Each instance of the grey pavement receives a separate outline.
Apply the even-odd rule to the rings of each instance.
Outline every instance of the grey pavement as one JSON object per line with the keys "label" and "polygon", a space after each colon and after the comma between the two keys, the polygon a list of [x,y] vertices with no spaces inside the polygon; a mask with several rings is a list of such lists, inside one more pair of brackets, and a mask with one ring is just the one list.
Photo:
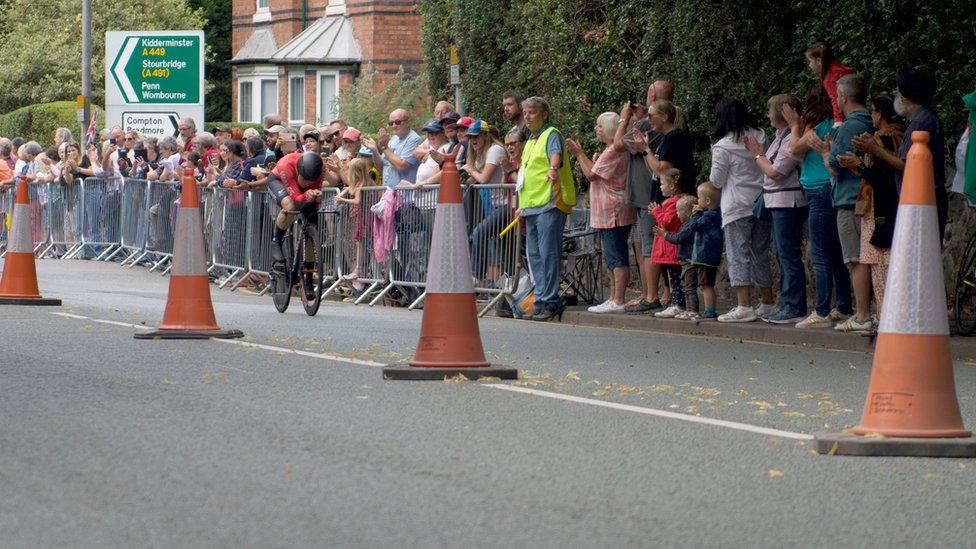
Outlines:
{"label": "grey pavement", "polygon": [[[152,326],[160,321],[169,279],[141,270],[91,262],[45,260],[38,263],[43,294],[65,300],[62,308],[3,307],[0,311],[4,350],[0,357],[0,545],[7,547],[309,547],[576,547],[825,546],[862,547],[885,545],[971,546],[972,510],[976,501],[976,461],[947,459],[829,457],[813,455],[810,442],[505,391],[474,382],[384,382],[379,368],[323,358],[329,356],[384,363],[411,357],[419,332],[420,312],[328,302],[310,319],[296,305],[286,314],[276,313],[269,299],[212,289],[219,324],[244,331],[249,342],[321,354],[299,355],[210,341],[142,341],[131,338],[136,329],[92,320]],[[690,335],[656,333],[484,318],[480,327],[490,361],[520,367],[524,377],[513,386],[805,434],[855,425],[866,393],[871,357],[865,353],[750,343]],[[955,365],[960,404],[969,428],[976,424],[976,366],[960,362]]]}

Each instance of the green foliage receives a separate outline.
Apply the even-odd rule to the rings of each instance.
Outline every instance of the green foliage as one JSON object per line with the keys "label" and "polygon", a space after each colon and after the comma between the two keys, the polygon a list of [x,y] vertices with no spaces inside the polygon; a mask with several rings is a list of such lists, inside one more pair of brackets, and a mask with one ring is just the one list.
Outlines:
{"label": "green foliage", "polygon": [[816,79],[806,65],[802,52],[813,42],[824,41],[831,45],[843,62],[866,76],[874,92],[894,90],[894,70],[912,64],[935,75],[939,83],[937,106],[950,138],[965,126],[961,96],[976,86],[976,13],[970,0],[840,0],[826,4],[818,0],[715,2],[708,0],[445,0],[422,0],[417,9],[424,15],[423,48],[432,99],[449,98],[448,45],[453,41],[459,45],[462,87],[469,113],[501,124],[501,94],[508,89],[545,97],[552,107],[554,123],[568,135],[581,135],[590,152],[597,150],[592,126],[600,112],[619,109],[630,98],[643,99],[648,85],[658,77],[675,83],[677,105],[683,109],[693,132],[709,135],[713,104],[724,95],[742,98],[760,120],[764,120],[766,98],[779,93],[802,94]]}
{"label": "green foliage", "polygon": [[[81,129],[76,117],[76,106],[74,101],[60,101],[26,106],[0,116],[0,135],[11,138],[20,136],[26,140],[34,140],[46,147],[53,142],[54,133],[57,128],[64,127],[71,129],[75,139],[79,139]],[[104,115],[102,109],[96,107],[98,119],[103,121]]]}
{"label": "green foliage", "polygon": [[232,0],[185,0],[192,9],[198,10],[199,15],[203,18],[206,41],[205,74],[206,111],[205,116],[206,120],[222,120],[231,118],[232,69],[228,62],[231,58],[232,12]]}
{"label": "green foliage", "polygon": [[[410,112],[414,112],[422,105],[426,104],[427,87],[426,80],[421,76],[412,76],[405,73],[401,67],[392,82],[378,82],[376,73],[372,71],[364,72],[348,88],[341,90],[337,101],[339,116],[350,125],[368,133],[374,132],[378,128],[386,126],[389,113],[396,108],[403,108]],[[423,122],[415,119],[415,123]]]}
{"label": "green foliage", "polygon": [[[0,56],[4,61],[0,65],[0,112],[8,112],[21,106],[75,98],[81,91],[81,0],[63,0],[39,2],[35,0],[8,0],[0,5]],[[111,30],[194,30],[202,28],[203,23],[197,11],[189,8],[184,0],[131,0],[121,3],[114,0],[92,0],[92,104],[104,104],[105,32]]]}

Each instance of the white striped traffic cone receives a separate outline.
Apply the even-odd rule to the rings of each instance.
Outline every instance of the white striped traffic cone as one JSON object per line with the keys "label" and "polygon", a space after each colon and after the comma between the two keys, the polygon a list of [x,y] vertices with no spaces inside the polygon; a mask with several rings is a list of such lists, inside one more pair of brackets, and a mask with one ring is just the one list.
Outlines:
{"label": "white striped traffic cone", "polygon": [[18,181],[11,226],[3,268],[2,280],[0,280],[0,304],[19,305],[39,305],[60,306],[62,303],[60,299],[43,298],[39,293],[32,235],[29,216],[30,203],[26,177],[21,177]]}
{"label": "white striped traffic cone", "polygon": [[950,349],[948,319],[934,187],[933,165],[928,132],[912,132],[912,145],[907,156],[891,254],[890,264],[869,389],[860,423],[847,434],[817,435],[817,449],[822,453],[857,455],[965,457],[976,457],[976,440],[963,425],[956,395]]}
{"label": "white striped traffic cone", "polygon": [[485,358],[479,331],[468,239],[466,229],[459,176],[453,157],[445,157],[442,170],[427,272],[426,295],[420,336],[414,360],[406,365],[390,365],[383,369],[385,379],[418,380],[440,380],[461,374],[468,379],[495,377],[502,379],[518,379],[517,369],[501,366],[492,366]]}
{"label": "white striped traffic cone", "polygon": [[221,330],[217,324],[212,304],[207,269],[201,213],[199,207],[199,195],[192,168],[188,168],[184,172],[180,207],[178,211],[174,237],[173,266],[170,275],[168,297],[162,323],[157,331],[134,334],[136,339],[186,339],[235,338],[244,337],[240,330]]}

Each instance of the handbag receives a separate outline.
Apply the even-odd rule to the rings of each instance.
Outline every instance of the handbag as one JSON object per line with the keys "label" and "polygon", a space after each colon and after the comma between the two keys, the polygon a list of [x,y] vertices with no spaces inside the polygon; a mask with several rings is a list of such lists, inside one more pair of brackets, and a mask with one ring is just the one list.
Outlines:
{"label": "handbag", "polygon": [[765,206],[764,197],[764,193],[760,192],[755,201],[752,210],[753,216],[758,220],[771,222],[772,219],[771,214]]}

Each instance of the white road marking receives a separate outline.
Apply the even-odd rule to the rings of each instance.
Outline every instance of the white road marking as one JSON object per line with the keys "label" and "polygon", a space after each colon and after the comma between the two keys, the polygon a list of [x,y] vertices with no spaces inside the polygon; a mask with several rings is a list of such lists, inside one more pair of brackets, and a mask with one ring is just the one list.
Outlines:
{"label": "white road marking", "polygon": [[269,351],[323,359],[370,367],[384,367],[388,364],[371,361],[313,352],[295,349],[274,346],[242,341],[238,339],[213,339],[213,341],[253,348],[257,348]]}
{"label": "white road marking", "polygon": [[785,431],[718,419],[695,416],[667,411],[605,401],[503,384],[491,383],[482,385],[486,387],[578,403],[653,416],[727,428],[759,434],[797,440],[813,440],[813,436],[808,434]]}
{"label": "white road marking", "polygon": [[[383,367],[388,364],[340,356],[261,344],[233,339],[210,339],[212,341],[281,353],[321,359],[368,367]],[[78,320],[83,320],[129,328],[144,329],[154,329],[150,327],[108,320],[99,319],[78,315],[60,312],[51,312],[55,315]]]}

